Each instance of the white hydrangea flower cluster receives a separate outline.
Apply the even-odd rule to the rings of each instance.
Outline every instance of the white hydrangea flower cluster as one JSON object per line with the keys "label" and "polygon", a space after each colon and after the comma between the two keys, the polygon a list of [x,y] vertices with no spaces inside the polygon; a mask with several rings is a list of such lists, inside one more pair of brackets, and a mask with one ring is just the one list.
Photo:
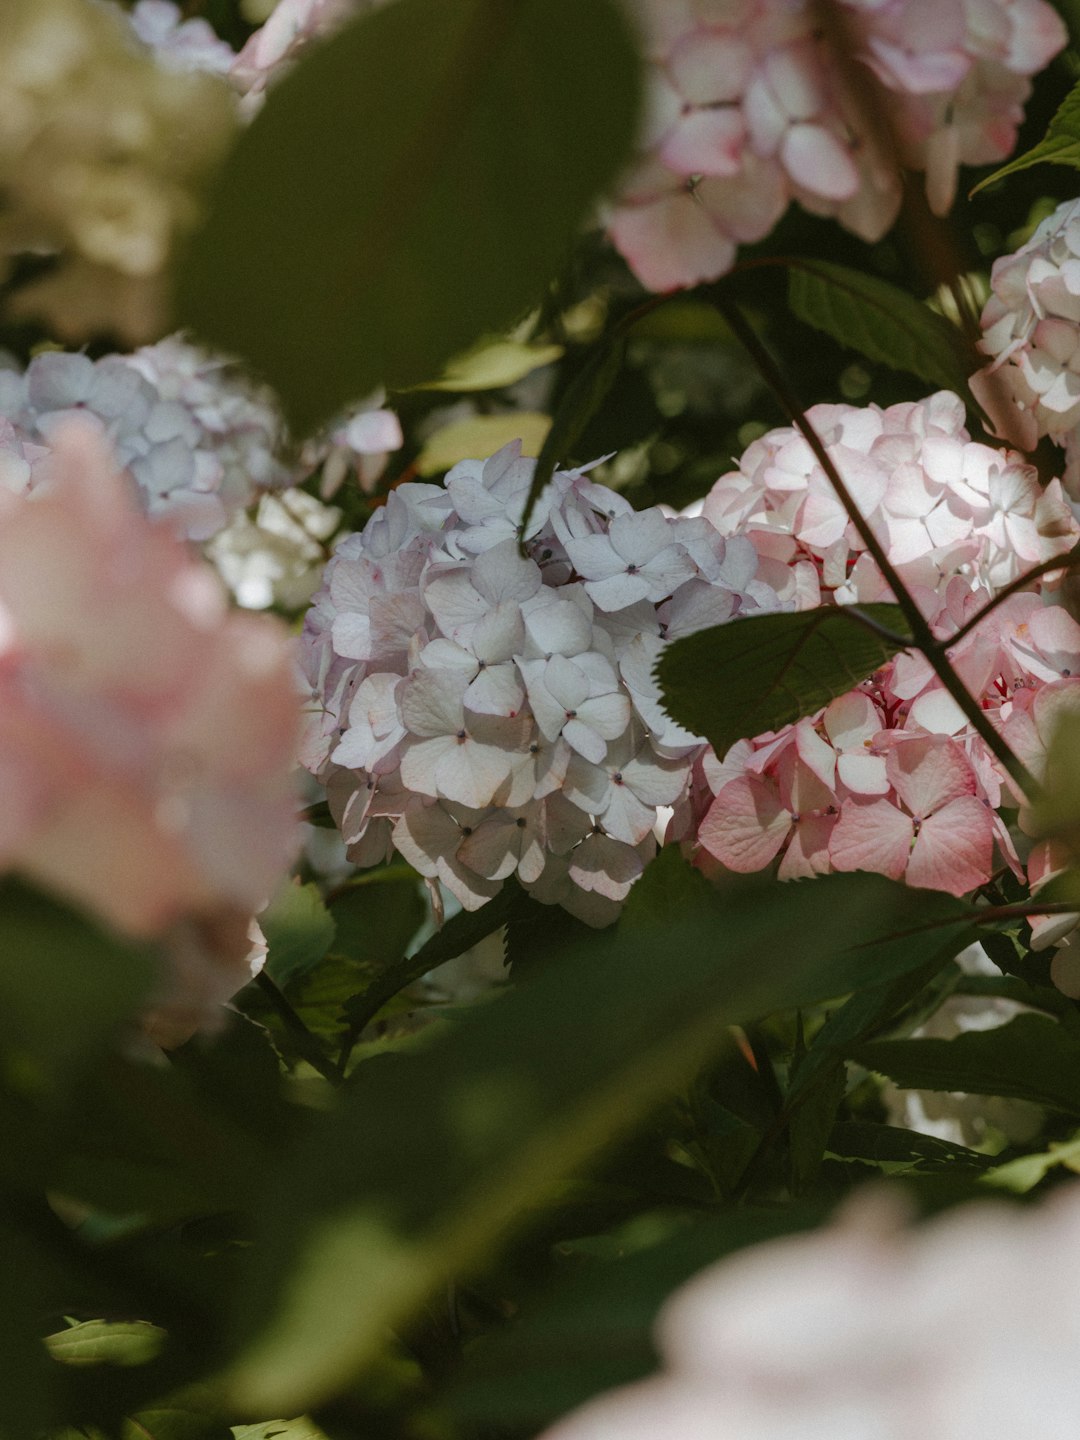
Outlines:
{"label": "white hydrangea flower cluster", "polygon": [[748,540],[723,538],[705,519],[668,518],[657,508],[636,513],[625,499],[579,472],[557,472],[534,509],[522,554],[515,535],[535,466],[514,444],[487,460],[455,465],[443,486],[407,483],[393,491],[362,533],[349,535],[338,548],[307,620],[300,653],[312,700],[303,762],[326,783],[330,803],[355,864],[378,864],[395,848],[429,880],[440,881],[470,910],[493,897],[512,873],[540,902],[560,904],[592,925],[609,922],[654,851],[657,810],[679,800],[702,744],[663,714],[652,671],[665,641],[778,603],[774,591],[757,578],[757,555]]}
{"label": "white hydrangea flower cluster", "polygon": [[139,39],[152,50],[162,65],[184,71],[200,71],[223,75],[228,75],[235,58],[232,47],[219,37],[209,22],[199,15],[185,20],[179,7],[171,0],[138,0],[129,16],[131,25]]}
{"label": "white hydrangea flower cluster", "polygon": [[903,164],[926,172],[929,203],[943,214],[952,205],[959,165],[1002,161],[1012,149],[1033,76],[1067,43],[1066,27],[1044,0],[842,0],[834,7],[835,37],[824,33],[821,10],[810,0],[628,0],[640,23],[650,64],[648,113],[637,166],[608,216],[611,238],[645,286],[660,292],[714,278],[731,268],[739,244],[763,239],[794,199],[815,214],[831,215],[863,239],[879,239],[894,221],[901,202],[901,181],[892,158],[881,154],[869,122],[837,58],[834,40],[851,47],[867,82],[875,85]]}
{"label": "white hydrangea flower cluster", "polygon": [[21,287],[8,303],[13,313],[48,321],[57,337],[72,341],[104,329],[133,344],[155,337],[164,327],[163,276],[177,237],[196,220],[203,181],[231,141],[237,121],[236,99],[221,78],[161,64],[137,38],[123,12],[113,6],[81,0],[8,0],[0,9],[0,177],[5,202],[0,224],[0,257],[55,256],[55,267]]}
{"label": "white hydrangea flower cluster", "polygon": [[1080,1184],[1072,1180],[1037,1207],[985,1202],[961,1206],[920,1227],[905,1227],[894,1197],[870,1191],[856,1198],[830,1227],[752,1247],[700,1273],[673,1295],[661,1312],[655,1333],[664,1368],[649,1380],[603,1395],[546,1432],[541,1440],[744,1440],[1008,1440],[1037,1433],[1041,1440],[1073,1440],[1080,1401],[1080,1374],[1074,1361],[1080,1333],[1080,1302],[1069,1257],[1080,1243]]}
{"label": "white hydrangea flower cluster", "polygon": [[992,270],[992,293],[983,309],[981,348],[993,362],[971,379],[972,389],[1003,436],[1028,451],[1045,435],[1066,449],[1065,483],[1072,497],[1080,499],[1080,200],[1062,204],[1038,226],[1030,240],[1015,253],[997,259]]}
{"label": "white hydrangea flower cluster", "polygon": [[282,431],[281,420],[268,394],[258,392],[230,372],[224,364],[174,337],[126,356],[111,355],[95,361],[82,354],[54,350],[37,356],[22,375],[13,370],[0,371],[0,414],[6,424],[0,442],[4,481],[10,490],[33,488],[35,465],[47,457],[52,434],[75,413],[93,420],[110,443],[117,462],[135,479],[149,515],[167,520],[185,538],[202,541],[214,534],[261,489],[287,484],[292,476],[277,457]]}

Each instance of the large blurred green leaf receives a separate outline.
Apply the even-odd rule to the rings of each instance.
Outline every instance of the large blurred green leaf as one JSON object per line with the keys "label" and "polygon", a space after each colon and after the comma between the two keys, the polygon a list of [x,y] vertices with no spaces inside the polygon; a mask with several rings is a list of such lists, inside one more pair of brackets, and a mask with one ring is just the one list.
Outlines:
{"label": "large blurred green leaf", "polygon": [[92,1055],[104,1048],[126,1022],[133,1020],[155,981],[155,955],[150,948],[125,941],[99,927],[93,920],[10,878],[0,884],[0,1060],[10,1084],[28,1088],[48,1087],[79,1072]]}
{"label": "large blurred green leaf", "polygon": [[1005,1025],[990,1030],[966,1032],[951,1040],[921,1039],[876,1042],[855,1048],[851,1056],[868,1068],[888,1076],[903,1088],[964,1092],[1021,1099],[1080,1116],[1080,1041],[1068,1033],[1059,1021],[1043,1015],[1023,1013]]}
{"label": "large blurred green leaf", "polygon": [[[721,757],[734,743],[810,715],[872,674],[903,648],[857,619],[852,607],[834,606],[796,613],[751,616],[701,631],[674,642],[660,656],[656,669],[666,711],[691,733],[707,738]],[[857,608],[872,621],[902,636],[909,633],[899,606],[871,603]]]}
{"label": "large blurred green leaf", "polygon": [[972,190],[973,194],[1010,175],[1041,163],[1064,164],[1080,170],[1080,83],[1068,94],[1053,117],[1043,139],[1030,150],[1010,161],[979,182]]}
{"label": "large blurred green leaf", "polygon": [[206,221],[191,245],[179,277],[177,319],[217,346],[243,356],[277,387],[298,435],[382,382],[401,387],[424,382],[481,335],[502,329],[542,296],[596,197],[622,164],[634,139],[640,88],[638,55],[625,19],[611,0],[399,0],[354,23],[312,53],[279,83],[223,168]]}
{"label": "large blurred green leaf", "polygon": [[450,1411],[468,1426],[539,1428],[602,1391],[640,1379],[659,1364],[651,1333],[658,1310],[671,1293],[704,1267],[741,1248],[809,1227],[821,1218],[820,1208],[801,1205],[765,1210],[739,1209],[720,1219],[707,1219],[631,1254],[611,1258],[576,1255],[552,1293],[526,1309],[503,1329],[482,1337],[469,1349],[463,1370],[447,1397]]}
{"label": "large blurred green leaf", "polygon": [[375,1056],[359,1068],[332,1111],[322,1117],[267,1201],[265,1232],[242,1296],[242,1331],[249,1339],[224,1382],[234,1402],[278,1411],[303,1409],[334,1390],[379,1349],[388,1326],[402,1322],[439,1282],[474,1265],[589,1159],[682,1084],[725,1042],[730,1024],[875,984],[920,966],[951,936],[958,949],[970,933],[964,907],[947,895],[914,891],[872,875],[836,876],[790,885],[744,881],[719,894],[672,852],[666,852],[638,884],[620,924],[544,967],[529,984],[478,1007],[412,1054]]}
{"label": "large blurred green leaf", "polygon": [[288,881],[281,885],[268,906],[259,916],[259,922],[268,943],[266,972],[280,986],[286,986],[315,966],[327,953],[334,941],[336,929],[334,920],[327,910],[317,885],[311,883],[303,885]]}
{"label": "large blurred green leaf", "polygon": [[960,331],[945,318],[902,289],[880,279],[849,268],[816,259],[801,259],[790,261],[788,296],[792,311],[803,322],[826,333],[842,345],[858,351],[872,362],[912,373],[932,385],[964,394],[968,376],[977,364]]}

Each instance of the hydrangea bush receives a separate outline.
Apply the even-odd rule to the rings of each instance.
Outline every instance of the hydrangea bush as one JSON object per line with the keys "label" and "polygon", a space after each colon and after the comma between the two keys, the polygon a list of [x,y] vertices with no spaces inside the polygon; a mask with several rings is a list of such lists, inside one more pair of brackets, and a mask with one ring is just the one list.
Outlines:
{"label": "hydrangea bush", "polygon": [[1076,15],[1048,0],[277,0],[11,0],[0,17],[0,778],[0,1243],[5,1275],[0,1437],[95,1440],[613,1440],[705,1436],[1071,1437],[1078,1325],[1071,1281],[1080,1165],[1080,248]]}

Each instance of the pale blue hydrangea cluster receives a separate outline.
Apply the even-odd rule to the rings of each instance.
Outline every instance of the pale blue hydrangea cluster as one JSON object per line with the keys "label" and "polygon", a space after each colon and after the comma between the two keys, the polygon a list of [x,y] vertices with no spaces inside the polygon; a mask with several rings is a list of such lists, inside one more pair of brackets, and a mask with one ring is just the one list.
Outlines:
{"label": "pale blue hydrangea cluster", "polygon": [[363,530],[340,543],[307,619],[301,651],[312,702],[302,760],[324,783],[354,864],[378,864],[395,848],[427,879],[440,882],[469,910],[491,898],[512,873],[536,899],[561,905],[591,924],[612,920],[634,881],[655,851],[658,814],[681,799],[703,742],[682,730],[664,713],[652,671],[665,641],[779,603],[773,589],[757,578],[758,556],[748,539],[722,537],[706,518],[668,517],[657,508],[636,512],[624,498],[579,471],[558,472],[539,498],[520,551],[517,534],[535,465],[513,444],[486,461],[462,461],[441,484],[401,484]]}
{"label": "pale blue hydrangea cluster", "polygon": [[167,520],[181,535],[198,542],[210,538],[261,491],[288,483],[292,475],[278,456],[282,432],[280,417],[268,394],[255,390],[225,365],[175,337],[125,356],[111,355],[94,361],[84,354],[52,350],[35,357],[23,374],[12,368],[0,372],[0,450],[4,457],[2,477],[10,489],[33,489],[36,471],[46,463],[54,430],[74,413],[93,418],[112,446],[117,461],[133,478],[149,515]]}

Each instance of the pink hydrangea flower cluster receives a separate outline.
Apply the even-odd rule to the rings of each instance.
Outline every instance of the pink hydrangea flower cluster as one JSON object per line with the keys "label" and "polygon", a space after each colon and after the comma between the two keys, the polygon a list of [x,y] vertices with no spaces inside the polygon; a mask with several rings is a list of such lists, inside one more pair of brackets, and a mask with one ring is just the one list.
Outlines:
{"label": "pink hydrangea flower cluster", "polygon": [[[224,967],[238,987],[247,971],[249,916],[265,903],[291,859],[298,838],[292,777],[299,708],[292,675],[292,650],[284,628],[265,618],[230,612],[213,572],[163,528],[147,521],[97,433],[84,421],[70,421],[57,429],[39,484],[29,496],[0,492],[0,766],[4,802],[0,830],[0,864],[86,906],[126,933],[183,941],[190,970],[197,949],[215,976]],[[182,999],[173,985],[163,998],[171,1004]]]}
{"label": "pink hydrangea flower cluster", "polygon": [[[613,241],[646,287],[660,292],[714,278],[731,268],[739,244],[763,239],[794,199],[815,214],[831,215],[863,239],[878,239],[895,220],[902,186],[893,162],[881,156],[813,2],[777,4],[764,0],[630,0],[643,31],[650,67],[648,112],[639,161],[608,216]],[[834,18],[891,123],[903,164],[927,172],[928,197],[935,212],[946,213],[954,197],[958,166],[1003,160],[1011,151],[1030,89],[1029,79],[1066,45],[1066,28],[1046,0],[839,0]]]}
{"label": "pink hydrangea flower cluster", "polygon": [[655,848],[657,811],[680,800],[700,741],[679,729],[662,711],[652,671],[664,641],[778,602],[772,589],[757,578],[758,556],[746,538],[724,539],[706,519],[667,518],[657,509],[635,512],[625,499],[579,472],[557,472],[535,508],[521,553],[516,533],[535,465],[513,444],[488,460],[455,465],[444,486],[411,483],[396,488],[362,533],[348,536],[338,548],[307,619],[302,650],[312,709],[303,760],[322,780],[355,864],[378,864],[395,848],[429,880],[440,881],[470,910],[493,897],[512,873],[542,903],[559,903],[591,924],[610,921]]}
{"label": "pink hydrangea flower cluster", "polygon": [[[998,809],[1016,803],[995,762],[923,656],[905,651],[860,687],[784,730],[739,742],[722,760],[704,756],[673,834],[696,838],[706,853],[737,872],[757,871],[777,860],[783,878],[840,870],[873,870],[918,886],[965,894],[990,878],[996,853],[1017,869],[1014,845]],[[891,409],[818,406],[809,415],[843,478],[939,637],[955,633],[999,588],[1075,544],[1080,532],[1056,480],[1044,489],[1020,456],[969,440],[960,399],[945,393]],[[864,549],[807,442],[794,429],[779,429],[749,446],[738,470],[719,479],[705,503],[705,514],[723,533],[747,535],[763,556],[761,575],[801,607],[891,599],[876,564]],[[955,670],[1009,740],[1027,755],[1038,747],[1029,732],[1049,701],[1040,697],[1080,675],[1080,629],[1046,584],[1008,599],[957,644],[951,655]]]}
{"label": "pink hydrangea flower cluster", "polygon": [[983,309],[981,348],[993,362],[971,379],[972,389],[1004,437],[1028,451],[1046,435],[1066,450],[1065,484],[1074,498],[1080,498],[1080,207],[1080,200],[1064,203],[1037,227],[1030,240],[1013,254],[998,258],[992,269],[992,293]]}
{"label": "pink hydrangea flower cluster", "polygon": [[1036,1431],[1044,1440],[1070,1440],[1075,1433],[1080,1386],[1074,1355],[1080,1333],[1080,1303],[1067,1257],[1080,1242],[1080,1186],[1073,1180],[1035,1208],[992,1203],[967,1204],[919,1227],[909,1227],[895,1198],[868,1192],[856,1198],[829,1227],[752,1247],[700,1273],[667,1300],[654,1331],[663,1367],[654,1377],[599,1397],[545,1433],[541,1440],[744,1440],[1007,1440]]}

